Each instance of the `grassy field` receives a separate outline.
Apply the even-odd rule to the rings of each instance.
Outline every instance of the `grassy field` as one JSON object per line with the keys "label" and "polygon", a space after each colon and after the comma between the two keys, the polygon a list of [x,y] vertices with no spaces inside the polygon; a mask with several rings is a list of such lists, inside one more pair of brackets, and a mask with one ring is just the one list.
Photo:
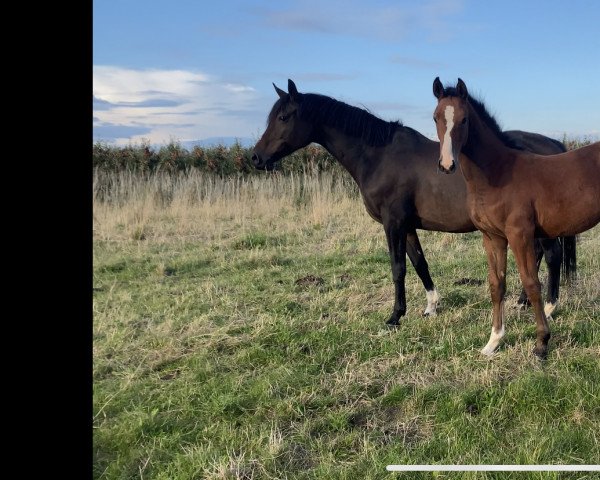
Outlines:
{"label": "grassy field", "polygon": [[268,175],[226,180],[205,174],[140,176],[126,173],[94,176],[93,422],[94,478],[113,479],[432,479],[594,479],[599,473],[387,473],[386,464],[600,464],[600,226],[579,236],[577,283],[561,289],[561,303],[554,315],[548,360],[542,363],[532,356],[535,333],[532,311],[514,308],[520,287],[513,259],[509,254],[507,334],[497,354],[489,360],[478,353],[489,337],[491,314],[484,253],[479,232],[457,235],[429,232],[419,233],[442,301],[438,316],[424,319],[425,292],[410,264],[407,276],[407,317],[395,332],[383,327],[393,307],[393,284],[383,229],[367,215],[350,177],[326,172],[320,175]]}

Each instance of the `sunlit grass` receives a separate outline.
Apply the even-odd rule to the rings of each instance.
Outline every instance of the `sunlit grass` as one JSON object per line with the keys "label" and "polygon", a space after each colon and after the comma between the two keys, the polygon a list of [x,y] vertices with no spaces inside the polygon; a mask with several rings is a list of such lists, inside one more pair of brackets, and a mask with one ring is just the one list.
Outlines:
{"label": "sunlit grass", "polygon": [[[204,173],[151,175],[113,174],[109,179],[96,177],[94,193],[94,317],[93,335],[94,421],[94,477],[99,478],[223,479],[296,478],[435,478],[432,474],[388,474],[384,468],[389,463],[433,464],[600,463],[600,347],[600,226],[580,236],[578,250],[578,280],[573,287],[562,287],[560,306],[553,317],[549,359],[542,364],[531,355],[535,334],[532,311],[507,310],[507,335],[498,353],[490,360],[478,354],[488,338],[491,318],[484,252],[479,234],[419,233],[442,301],[438,317],[421,317],[426,302],[422,285],[409,265],[407,277],[408,314],[395,332],[383,328],[393,306],[393,288],[384,232],[367,214],[351,178],[327,171],[319,175],[305,174],[220,178]],[[592,474],[439,474],[437,478],[497,479],[593,478]],[[514,304],[520,289],[514,262],[510,256],[507,304]],[[466,278],[482,282],[461,283]]]}

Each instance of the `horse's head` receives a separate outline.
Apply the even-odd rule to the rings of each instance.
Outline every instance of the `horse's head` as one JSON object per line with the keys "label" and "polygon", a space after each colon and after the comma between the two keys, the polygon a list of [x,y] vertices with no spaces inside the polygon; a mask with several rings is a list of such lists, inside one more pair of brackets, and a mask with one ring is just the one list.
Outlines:
{"label": "horse's head", "polygon": [[272,170],[277,162],[284,157],[305,146],[311,142],[312,125],[301,118],[302,95],[297,90],[296,86],[292,80],[288,80],[288,93],[280,89],[274,83],[273,85],[279,97],[275,103],[269,115],[267,128],[254,148],[252,160],[257,169]]}
{"label": "horse's head", "polygon": [[456,88],[445,89],[437,76],[433,84],[433,93],[438,100],[438,104],[434,112],[433,118],[436,125],[437,133],[440,143],[440,157],[437,169],[445,173],[455,172],[461,150],[467,141],[469,120],[468,115],[468,92],[465,83],[459,78]]}

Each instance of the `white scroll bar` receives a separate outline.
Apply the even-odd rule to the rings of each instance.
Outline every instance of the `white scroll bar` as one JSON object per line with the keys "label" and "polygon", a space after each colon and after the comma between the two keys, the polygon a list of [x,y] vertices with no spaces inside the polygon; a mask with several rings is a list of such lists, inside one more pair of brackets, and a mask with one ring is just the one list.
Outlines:
{"label": "white scroll bar", "polygon": [[386,471],[600,471],[600,465],[386,465]]}

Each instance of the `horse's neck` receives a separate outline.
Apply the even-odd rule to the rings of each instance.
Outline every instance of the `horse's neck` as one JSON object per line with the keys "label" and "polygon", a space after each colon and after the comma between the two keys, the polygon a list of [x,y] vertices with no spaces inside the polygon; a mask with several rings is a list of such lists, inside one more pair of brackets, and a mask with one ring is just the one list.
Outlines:
{"label": "horse's neck", "polygon": [[497,136],[477,115],[471,108],[469,119],[469,130],[467,142],[462,149],[463,156],[461,156],[460,162],[463,173],[467,182],[484,182],[489,183],[497,177],[499,168],[506,162],[502,161],[507,158],[509,149],[504,144]]}
{"label": "horse's neck", "polygon": [[316,142],[320,144],[333,156],[337,159],[340,163],[353,177],[360,187],[362,183],[363,174],[366,170],[367,165],[372,166],[376,160],[378,155],[377,150],[381,151],[381,147],[373,147],[366,144],[362,139],[349,136],[334,127],[326,126],[321,126],[320,132],[317,136]]}

